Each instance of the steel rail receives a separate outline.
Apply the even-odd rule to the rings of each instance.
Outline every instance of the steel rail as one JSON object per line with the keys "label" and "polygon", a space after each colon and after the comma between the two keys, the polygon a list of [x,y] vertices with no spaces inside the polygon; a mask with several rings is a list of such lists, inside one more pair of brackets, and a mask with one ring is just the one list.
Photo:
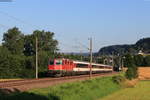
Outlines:
{"label": "steel rail", "polygon": [[[16,80],[10,81],[6,81],[0,82],[0,88],[6,88],[10,87],[19,86],[31,84],[41,83],[48,82],[53,82],[60,81],[58,82],[62,81],[76,79],[80,79],[84,78],[82,79],[86,78],[85,79],[89,78],[89,75],[81,75],[79,76],[68,76],[57,78],[48,78],[34,79],[30,79],[18,80],[14,81]],[[113,72],[111,73],[105,73],[97,74],[93,74],[92,77],[97,77],[101,76],[101,77],[105,76],[109,76],[114,74],[118,74],[118,72]]]}

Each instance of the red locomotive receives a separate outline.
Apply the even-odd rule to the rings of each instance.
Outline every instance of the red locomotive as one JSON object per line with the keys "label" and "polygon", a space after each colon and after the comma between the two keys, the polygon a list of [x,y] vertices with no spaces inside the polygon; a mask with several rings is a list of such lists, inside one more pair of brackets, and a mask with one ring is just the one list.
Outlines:
{"label": "red locomotive", "polygon": [[[51,76],[58,76],[73,75],[78,75],[85,74],[89,74],[90,68],[90,64],[89,62],[73,61],[75,60],[65,59],[56,59],[52,60],[49,60],[48,69],[48,75]],[[113,67],[109,65],[100,64],[92,63],[92,69],[91,67],[92,73],[102,73],[111,72],[113,71]]]}

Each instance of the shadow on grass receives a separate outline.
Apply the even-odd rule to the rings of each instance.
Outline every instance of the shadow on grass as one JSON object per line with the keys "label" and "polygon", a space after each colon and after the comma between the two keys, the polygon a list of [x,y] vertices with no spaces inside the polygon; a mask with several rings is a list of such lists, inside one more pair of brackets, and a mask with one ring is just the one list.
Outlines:
{"label": "shadow on grass", "polygon": [[21,92],[17,89],[12,90],[14,91],[7,89],[0,89],[0,100],[60,100],[60,98],[56,96],[50,94],[48,97],[36,94],[32,93],[25,92]]}

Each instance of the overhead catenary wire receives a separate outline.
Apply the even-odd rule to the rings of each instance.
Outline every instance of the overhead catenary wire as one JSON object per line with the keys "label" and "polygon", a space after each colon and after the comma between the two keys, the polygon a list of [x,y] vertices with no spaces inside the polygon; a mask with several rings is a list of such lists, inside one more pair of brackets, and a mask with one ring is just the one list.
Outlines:
{"label": "overhead catenary wire", "polygon": [[8,29],[9,29],[9,26],[8,26],[1,24],[0,23],[0,27],[2,27]]}
{"label": "overhead catenary wire", "polygon": [[[39,29],[40,29],[40,27],[36,25],[34,25],[23,20],[10,14],[3,11],[0,11],[0,14],[2,14],[20,23],[26,25],[30,27],[33,26],[31,27],[35,27]],[[77,46],[67,45],[65,43],[65,46],[73,48],[81,48],[82,47],[89,50],[89,48],[81,43],[81,42],[78,41],[78,44],[81,46]],[[8,29],[11,28],[5,25],[0,24],[0,27],[3,27]],[[64,45],[64,43],[60,43],[59,41],[59,43]],[[26,31],[25,33],[27,33]]]}
{"label": "overhead catenary wire", "polygon": [[78,42],[78,38],[76,42],[77,42],[78,45],[79,43],[79,47],[82,47],[88,50],[89,50],[89,47],[85,45],[79,41]]}
{"label": "overhead catenary wire", "polygon": [[27,25],[30,27],[32,26],[33,27],[40,29],[40,27],[36,25],[34,25],[30,23],[28,23],[28,22],[14,16],[7,13],[3,11],[0,11],[0,14],[2,14],[18,22],[22,24]]}
{"label": "overhead catenary wire", "polygon": [[[18,22],[22,24],[28,25],[29,27],[33,26],[31,27],[41,28],[37,26],[29,23],[21,19],[7,13],[3,11],[0,11],[0,14],[2,14]],[[74,46],[62,43],[59,44],[61,44],[65,45],[65,46],[73,48],[77,48],[77,45],[76,47]],[[11,28],[5,25],[0,24],[0,27],[3,27],[8,29]],[[27,32],[26,31],[26,33],[27,33]]]}
{"label": "overhead catenary wire", "polygon": [[[68,49],[70,49],[70,52],[73,49],[73,50],[75,49],[78,50],[79,47],[75,45],[71,45],[66,43],[59,42],[60,45],[62,46],[58,48],[62,48],[63,50],[62,51],[68,51]],[[62,48],[62,47],[65,47],[65,48]],[[64,49],[67,48],[67,50]],[[73,53],[74,51],[72,51]]]}

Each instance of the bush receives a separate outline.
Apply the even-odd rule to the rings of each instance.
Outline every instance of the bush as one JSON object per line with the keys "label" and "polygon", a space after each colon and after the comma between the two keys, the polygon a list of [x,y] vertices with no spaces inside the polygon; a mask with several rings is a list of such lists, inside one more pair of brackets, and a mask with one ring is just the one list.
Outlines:
{"label": "bush", "polygon": [[129,68],[128,68],[125,75],[127,79],[131,80],[137,78],[138,77],[138,73],[137,69],[138,71],[137,67],[131,67]]}
{"label": "bush", "polygon": [[113,82],[118,83],[116,84],[120,84],[126,80],[127,79],[123,76],[119,75],[117,76],[113,76],[112,78]]}
{"label": "bush", "polygon": [[127,79],[131,80],[132,79],[134,75],[132,74],[134,74],[132,70],[132,68],[128,68],[125,75]]}
{"label": "bush", "polygon": [[138,80],[137,79],[131,80],[126,79],[126,77],[124,76],[119,75],[117,76],[113,76],[112,78],[113,82],[119,85],[123,88],[131,88],[135,87],[136,83],[137,85]]}

